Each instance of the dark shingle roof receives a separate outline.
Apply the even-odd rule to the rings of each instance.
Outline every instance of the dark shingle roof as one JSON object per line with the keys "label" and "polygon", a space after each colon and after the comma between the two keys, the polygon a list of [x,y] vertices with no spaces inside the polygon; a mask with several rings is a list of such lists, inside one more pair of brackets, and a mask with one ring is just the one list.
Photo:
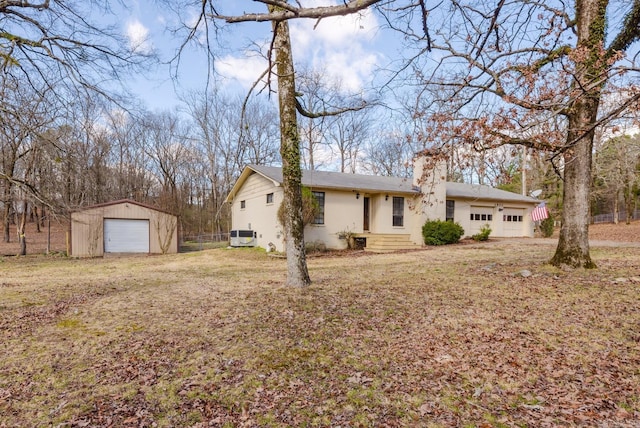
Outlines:
{"label": "dark shingle roof", "polygon": [[[355,174],[310,170],[303,170],[302,184],[308,187],[390,193],[418,194],[420,189],[414,186],[411,179],[394,177]],[[446,182],[446,195],[450,198],[456,198],[513,202],[538,203],[537,199],[527,196],[490,187],[491,186],[451,182]],[[282,168],[257,165],[247,165],[250,169],[280,184],[282,183]]]}
{"label": "dark shingle roof", "polygon": [[446,182],[446,191],[447,197],[455,198],[474,199],[487,199],[508,202],[521,202],[534,203],[541,202],[534,198],[511,192],[490,187],[485,185],[471,184],[452,182]]}
{"label": "dark shingle roof", "polygon": [[[309,170],[303,170],[302,184],[310,188],[317,187],[336,189],[350,189],[362,191],[401,193],[418,193],[420,190],[414,187],[411,179],[404,178],[380,176]],[[250,168],[278,183],[282,183],[282,168],[253,165],[249,165]]]}

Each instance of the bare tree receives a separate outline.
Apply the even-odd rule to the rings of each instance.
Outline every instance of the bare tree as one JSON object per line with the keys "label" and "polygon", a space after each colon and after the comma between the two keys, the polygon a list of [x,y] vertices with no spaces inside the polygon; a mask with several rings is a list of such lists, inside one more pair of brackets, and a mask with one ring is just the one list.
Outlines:
{"label": "bare tree", "polygon": [[42,136],[43,144],[42,161],[37,166],[39,180],[38,185],[47,197],[50,204],[55,206],[58,211],[65,212],[85,205],[104,202],[111,198],[108,185],[110,174],[108,164],[111,148],[111,139],[106,136],[107,132],[104,121],[105,105],[100,97],[82,92],[71,102],[66,102],[59,112],[60,117]]}
{"label": "bare tree", "polygon": [[[296,87],[299,95],[297,101],[305,111],[311,112],[326,111],[336,104],[336,98],[339,89],[325,80],[325,71],[306,68],[300,71],[297,76]],[[301,155],[304,166],[310,170],[315,170],[328,160],[328,156],[324,156],[324,162],[321,154],[324,147],[328,153],[328,142],[326,136],[329,125],[329,116],[323,116],[317,117],[301,116],[299,123],[302,151]]]}
{"label": "bare tree", "polygon": [[[287,283],[292,286],[301,287],[310,285],[311,281],[307,268],[304,244],[304,229],[301,186],[302,182],[302,174],[300,164],[300,137],[298,132],[296,91],[295,86],[295,75],[289,26],[287,21],[273,21],[273,27],[274,37],[273,44],[278,85],[280,117],[281,154],[283,175],[284,210],[288,214],[285,218],[284,230],[286,245],[288,274]],[[272,13],[278,9],[270,5],[268,10]]]}
{"label": "bare tree", "polygon": [[[72,104],[79,94],[95,94],[120,102],[125,98],[118,94],[117,87],[122,86],[124,73],[141,69],[152,57],[151,53],[129,43],[119,30],[119,25],[108,25],[111,2],[67,0],[37,0],[33,1],[0,1],[0,111],[3,133],[3,169],[0,173],[5,221],[5,240],[9,239],[7,217],[13,191],[17,186],[24,198],[20,226],[24,228],[27,208],[24,201],[30,200],[33,206],[38,203],[53,209],[60,188],[47,194],[42,193],[54,189],[50,182],[58,178],[53,175],[43,178],[42,174],[52,173],[64,164],[66,201],[67,208],[72,199],[83,199],[89,183],[73,181],[73,171],[81,168],[69,152],[63,153],[64,148],[57,145],[61,141],[79,148],[83,141],[75,139],[75,131],[56,117],[65,105]],[[17,174],[16,166],[20,166],[27,175]],[[46,165],[46,159],[55,161],[55,166]],[[15,103],[21,96],[25,102]],[[67,137],[64,141],[52,137]],[[38,152],[37,158],[27,159]],[[82,189],[74,188],[74,184],[79,184]],[[28,90],[30,97],[23,97]],[[34,120],[47,122],[38,124]],[[112,24],[118,23],[113,17]]]}
{"label": "bare tree", "polygon": [[630,223],[633,213],[633,207],[636,197],[636,190],[640,184],[640,137],[621,136],[609,139],[596,153],[594,168],[595,195],[607,200],[613,207],[613,222],[618,223],[620,199],[623,201],[626,214],[626,224]]}
{"label": "bare tree", "polygon": [[[424,49],[437,50],[442,58],[438,64],[431,66],[414,63],[414,70],[422,83],[437,89],[429,92],[430,96],[439,94],[436,99],[441,110],[431,116],[436,123],[439,117],[449,118],[454,114],[463,119],[457,127],[435,129],[434,136],[451,131],[460,143],[479,144],[486,148],[504,144],[519,144],[551,152],[554,163],[564,178],[562,226],[556,252],[550,263],[557,265],[595,267],[589,252],[588,231],[593,139],[596,128],[632,107],[640,98],[640,92],[628,76],[639,71],[635,57],[624,57],[640,36],[640,1],[576,0],[574,4],[523,1],[507,2],[450,0],[448,8],[440,9],[442,13],[430,15],[431,23],[443,23],[433,32],[438,34],[438,40],[421,41],[405,28],[398,26],[415,43],[421,43]],[[601,104],[602,96],[614,85],[629,84],[627,94],[613,103]],[[620,26],[610,20],[619,13],[625,14]],[[613,28],[617,33],[607,37],[606,28]]]}
{"label": "bare tree", "polygon": [[148,166],[148,154],[145,150],[146,132],[149,131],[145,125],[144,115],[135,116],[128,112],[118,108],[113,108],[105,112],[106,118],[107,135],[111,142],[108,162],[112,171],[111,196],[118,199],[127,198],[141,199],[142,188],[145,184],[144,173]]}
{"label": "bare tree", "polygon": [[[369,132],[372,122],[370,118],[371,113],[371,109],[363,109],[355,111],[347,111],[332,118],[326,133],[331,146],[332,152],[338,156],[339,166],[340,172],[346,172],[355,173],[360,164],[363,153],[362,147],[369,136]],[[347,100],[339,104],[348,105]]]}
{"label": "bare tree", "polygon": [[161,190],[158,201],[161,208],[179,215],[181,214],[185,204],[184,184],[188,182],[184,175],[187,170],[187,166],[192,160],[194,154],[191,147],[189,131],[185,123],[175,113],[169,112],[148,113],[144,119],[144,151],[151,161],[152,170],[155,174],[157,180],[161,185]]}
{"label": "bare tree", "polygon": [[[199,2],[199,16],[188,29],[188,36],[185,42],[193,40],[200,29],[209,30],[211,22],[226,21],[227,23],[260,21],[272,23],[273,37],[268,58],[271,62],[268,72],[274,69],[278,80],[278,97],[279,101],[281,142],[280,151],[283,167],[283,186],[285,207],[288,214],[285,224],[285,233],[288,271],[287,284],[300,287],[308,286],[310,282],[304,249],[304,229],[302,219],[301,171],[300,160],[300,137],[298,129],[297,112],[308,116],[314,113],[303,110],[296,98],[295,74],[288,23],[288,19],[305,18],[319,19],[331,16],[345,15],[363,10],[380,1],[366,0],[351,0],[337,5],[317,7],[302,7],[299,3],[291,4],[286,1],[259,0],[253,3],[262,5],[262,11],[248,12],[234,16],[222,14],[216,8],[217,2],[213,0]],[[207,38],[208,53],[212,52],[209,47]]]}
{"label": "bare tree", "polygon": [[37,193],[32,178],[34,152],[42,141],[41,136],[53,120],[48,108],[46,98],[27,85],[22,80],[6,75],[0,75],[0,97],[4,100],[0,110],[0,172],[1,200],[3,207],[3,229],[5,242],[10,242],[10,216],[13,203],[16,199],[16,192],[20,191],[21,199],[26,200],[25,193]]}
{"label": "bare tree", "polygon": [[244,149],[242,163],[249,163],[261,165],[269,165],[279,160],[278,140],[273,136],[277,136],[278,122],[278,113],[272,103],[261,98],[253,97],[244,107],[244,119],[242,123],[242,132],[240,144]]}
{"label": "bare tree", "polygon": [[412,173],[412,167],[409,163],[415,152],[412,145],[408,142],[404,132],[399,130],[395,131],[386,129],[377,129],[372,137],[364,147],[364,169],[376,175],[402,177],[409,178]]}
{"label": "bare tree", "polygon": [[[115,26],[100,24],[108,21],[111,10],[110,2],[66,0],[38,0],[34,1],[0,1],[0,20],[2,27],[0,34],[0,71],[16,77],[23,76],[27,85],[40,92],[44,87],[53,94],[66,99],[66,93],[74,93],[79,89],[100,93],[111,98],[115,97],[114,87],[106,87],[107,82],[119,83],[122,73],[133,70],[144,64],[151,54],[137,46],[131,46]],[[92,18],[100,17],[100,21],[92,22]]]}
{"label": "bare tree", "polygon": [[269,164],[278,160],[277,128],[278,124],[277,113],[271,103],[256,97],[247,100],[231,97],[215,91],[189,92],[183,97],[190,116],[195,125],[193,131],[194,147],[200,154],[198,158],[203,178],[207,181],[201,185],[208,190],[202,190],[203,195],[207,192],[206,203],[212,205],[208,210],[213,218],[212,233],[218,234],[228,230],[226,218],[226,210],[222,203],[246,163]]}

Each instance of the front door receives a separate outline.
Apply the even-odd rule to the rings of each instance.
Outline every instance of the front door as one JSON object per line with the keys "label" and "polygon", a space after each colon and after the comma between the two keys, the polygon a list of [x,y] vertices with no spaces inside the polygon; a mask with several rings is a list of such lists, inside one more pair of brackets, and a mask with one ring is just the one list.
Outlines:
{"label": "front door", "polygon": [[369,222],[370,224],[370,199],[369,197],[365,197],[363,198],[364,206],[363,229],[365,232],[369,231],[370,227]]}

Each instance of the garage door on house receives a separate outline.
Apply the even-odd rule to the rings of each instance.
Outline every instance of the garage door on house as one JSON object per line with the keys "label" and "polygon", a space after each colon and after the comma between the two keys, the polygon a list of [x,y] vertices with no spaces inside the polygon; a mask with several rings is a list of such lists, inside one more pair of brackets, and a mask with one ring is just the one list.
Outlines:
{"label": "garage door on house", "polygon": [[115,219],[104,219],[104,253],[149,253],[149,220]]}
{"label": "garage door on house", "polygon": [[470,208],[470,231],[465,231],[467,235],[471,236],[480,232],[483,227],[488,224],[490,227],[493,221],[493,207],[481,206],[475,206],[471,205]]}
{"label": "garage door on house", "polygon": [[524,209],[516,208],[505,208],[503,212],[503,225],[504,235],[507,237],[518,237],[525,236],[524,229]]}

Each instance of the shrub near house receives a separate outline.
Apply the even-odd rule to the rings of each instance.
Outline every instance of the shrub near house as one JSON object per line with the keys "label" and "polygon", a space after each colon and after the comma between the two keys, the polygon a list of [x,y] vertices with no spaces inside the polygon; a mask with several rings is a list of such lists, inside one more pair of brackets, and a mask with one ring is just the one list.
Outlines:
{"label": "shrub near house", "polygon": [[488,240],[492,230],[488,224],[485,224],[481,229],[479,233],[472,235],[472,239],[479,242]]}
{"label": "shrub near house", "polygon": [[464,233],[464,229],[457,223],[450,221],[434,220],[436,221],[427,221],[422,228],[422,232],[425,244],[430,245],[444,245],[458,242]]}

